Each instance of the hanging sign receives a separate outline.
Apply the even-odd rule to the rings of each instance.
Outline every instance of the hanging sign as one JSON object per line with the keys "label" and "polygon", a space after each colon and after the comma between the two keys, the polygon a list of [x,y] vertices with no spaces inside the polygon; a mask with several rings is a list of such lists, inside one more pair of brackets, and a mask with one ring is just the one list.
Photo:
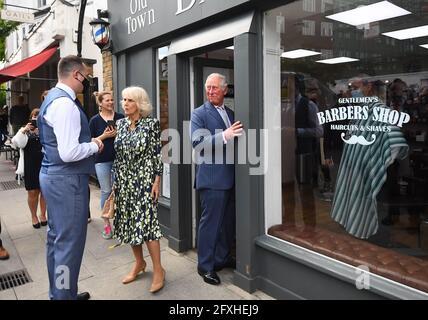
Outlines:
{"label": "hanging sign", "polygon": [[30,23],[34,23],[35,18],[33,13],[29,13],[18,11],[5,10],[1,10],[1,17],[3,20],[7,20],[21,22]]}

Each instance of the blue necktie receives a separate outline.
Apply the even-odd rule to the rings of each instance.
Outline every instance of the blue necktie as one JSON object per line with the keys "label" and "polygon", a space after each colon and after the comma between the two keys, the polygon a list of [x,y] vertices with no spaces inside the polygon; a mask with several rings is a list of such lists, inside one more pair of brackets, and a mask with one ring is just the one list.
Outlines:
{"label": "blue necktie", "polygon": [[230,120],[224,107],[222,105],[221,107],[217,107],[219,108],[220,114],[227,128],[231,126]]}

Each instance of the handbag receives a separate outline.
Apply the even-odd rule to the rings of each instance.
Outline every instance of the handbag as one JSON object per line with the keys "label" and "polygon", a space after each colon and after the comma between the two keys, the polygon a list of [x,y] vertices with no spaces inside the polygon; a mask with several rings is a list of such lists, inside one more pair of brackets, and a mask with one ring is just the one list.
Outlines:
{"label": "handbag", "polygon": [[112,219],[113,219],[115,214],[114,205],[114,191],[112,191],[107,199],[104,204],[101,217],[103,218]]}
{"label": "handbag", "polygon": [[23,147],[24,149],[28,142],[28,136],[24,133],[23,132],[23,128],[21,128],[17,133],[11,140],[13,147],[18,148],[19,148],[19,159],[16,170],[16,175],[18,175],[18,183],[20,186],[21,177],[24,176],[24,154]]}

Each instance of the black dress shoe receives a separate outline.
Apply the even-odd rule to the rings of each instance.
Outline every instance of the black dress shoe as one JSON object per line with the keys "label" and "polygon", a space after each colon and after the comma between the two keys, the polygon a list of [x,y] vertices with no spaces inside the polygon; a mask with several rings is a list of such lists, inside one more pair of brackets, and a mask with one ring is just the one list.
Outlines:
{"label": "black dress shoe", "polygon": [[41,221],[40,224],[42,226],[47,226],[48,222],[46,221]]}
{"label": "black dress shoe", "polygon": [[222,266],[218,266],[214,267],[214,271],[219,271],[225,268],[229,268],[234,269],[236,268],[236,259],[232,257]]}
{"label": "black dress shoe", "polygon": [[87,292],[83,292],[78,294],[77,295],[77,300],[89,300],[90,298],[90,294]]}
{"label": "black dress shoe", "polygon": [[206,283],[213,285],[219,285],[221,281],[220,280],[220,279],[216,273],[217,272],[211,271],[205,272],[199,269],[198,268],[198,273],[203,279]]}
{"label": "black dress shoe", "polygon": [[40,223],[35,223],[37,224],[32,224],[33,228],[38,229],[40,228]]}

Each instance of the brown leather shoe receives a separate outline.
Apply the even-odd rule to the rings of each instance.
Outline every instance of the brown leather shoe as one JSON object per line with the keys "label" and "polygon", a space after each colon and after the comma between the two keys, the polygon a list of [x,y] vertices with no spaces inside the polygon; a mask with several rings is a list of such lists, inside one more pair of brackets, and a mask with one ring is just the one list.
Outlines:
{"label": "brown leather shoe", "polygon": [[1,246],[0,247],[0,260],[5,260],[9,259],[9,255],[8,251]]}
{"label": "brown leather shoe", "polygon": [[162,270],[163,274],[163,277],[161,281],[156,283],[152,283],[151,287],[149,291],[151,293],[155,293],[159,291],[164,287],[165,277],[166,273],[165,270]]}
{"label": "brown leather shoe", "polygon": [[122,281],[123,284],[127,284],[132,282],[135,281],[140,273],[144,273],[146,268],[146,263],[147,262],[143,261],[143,265],[142,266],[139,270],[135,270],[133,269]]}

